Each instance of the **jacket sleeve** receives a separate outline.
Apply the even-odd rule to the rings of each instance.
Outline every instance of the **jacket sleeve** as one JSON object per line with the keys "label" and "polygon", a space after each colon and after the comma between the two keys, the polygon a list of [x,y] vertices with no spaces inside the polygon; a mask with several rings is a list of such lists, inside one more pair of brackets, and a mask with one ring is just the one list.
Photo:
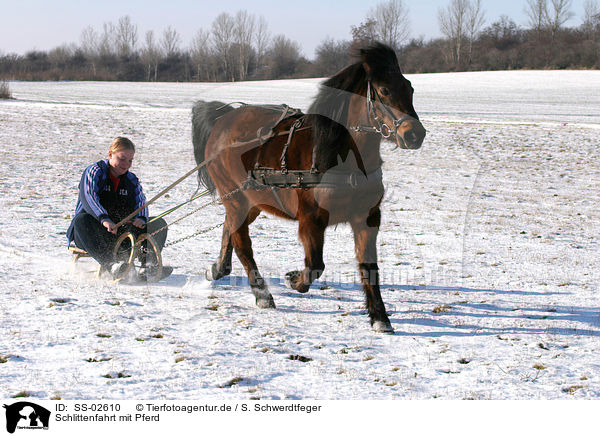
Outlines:
{"label": "jacket sleeve", "polygon": [[[136,204],[135,208],[136,210],[141,207],[146,203],[146,198],[143,191],[140,181],[134,176],[135,196],[135,200]],[[139,212],[136,216],[136,218],[140,218],[147,222],[149,214],[148,212],[148,208],[146,207]]]}
{"label": "jacket sleeve", "polygon": [[95,217],[98,221],[102,222],[106,220],[111,220],[105,208],[100,203],[100,198],[99,196],[101,188],[100,184],[103,177],[103,173],[101,169],[96,163],[88,167],[84,172],[81,179],[79,189],[79,199],[85,212]]}

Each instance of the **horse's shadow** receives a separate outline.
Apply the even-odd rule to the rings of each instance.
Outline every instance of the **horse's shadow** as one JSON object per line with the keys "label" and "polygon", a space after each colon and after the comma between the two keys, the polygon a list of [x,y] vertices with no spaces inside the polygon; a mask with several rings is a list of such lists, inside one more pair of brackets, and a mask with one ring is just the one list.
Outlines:
{"label": "horse's shadow", "polygon": [[[424,309],[397,309],[395,304],[386,304],[390,320],[396,331],[396,335],[429,337],[450,336],[479,336],[517,334],[539,334],[563,336],[600,336],[600,308],[571,305],[546,305],[519,307],[519,301],[512,306],[489,303],[477,303],[469,301],[454,302],[449,312],[432,313],[431,308],[431,298],[419,300],[414,291],[472,294],[490,294],[521,297],[525,296],[545,298],[554,295],[566,295],[568,292],[542,292],[519,290],[504,290],[455,286],[418,286],[391,284],[381,284],[382,292],[401,292],[407,296],[401,300],[412,305],[422,305]],[[278,294],[290,298],[305,298],[324,301],[341,301],[359,304],[365,303],[361,283],[341,282],[315,281],[307,294],[302,294],[287,288],[283,279],[275,277],[265,279],[271,288],[280,288]],[[212,283],[212,287],[230,291],[247,292],[249,287],[248,278],[239,276],[228,276]],[[286,312],[295,313],[342,314],[343,310],[314,310],[298,309],[288,305],[277,309]],[[491,320],[495,319],[514,320],[514,327],[501,326],[492,327],[476,322],[477,319]],[[524,320],[537,320],[544,321],[544,327],[520,327]],[[425,332],[411,332],[411,325],[417,325],[436,329]],[[348,312],[349,316],[364,317],[366,310],[358,309]],[[552,327],[552,322],[568,323],[571,327]]]}

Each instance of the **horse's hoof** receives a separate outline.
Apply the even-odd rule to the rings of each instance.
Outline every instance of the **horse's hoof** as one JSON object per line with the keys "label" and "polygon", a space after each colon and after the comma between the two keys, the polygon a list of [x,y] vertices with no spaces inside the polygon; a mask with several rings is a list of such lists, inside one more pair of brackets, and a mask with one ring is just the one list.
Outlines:
{"label": "horse's hoof", "polygon": [[253,294],[255,297],[256,304],[258,308],[264,309],[268,309],[276,307],[272,296],[268,290],[254,287],[252,289]]}
{"label": "horse's hoof", "polygon": [[212,266],[205,271],[205,276],[206,280],[210,281],[214,281],[218,279],[219,278],[216,278],[217,273],[215,264],[213,264]]}
{"label": "horse's hoof", "polygon": [[223,277],[227,276],[231,273],[231,269],[226,267],[221,269],[217,268],[217,263],[213,263],[210,268],[205,271],[205,276],[208,281],[215,281],[220,279]]}
{"label": "horse's hoof", "polygon": [[377,321],[373,322],[372,327],[375,332],[389,334],[394,334],[394,330],[389,321]]}
{"label": "horse's hoof", "polygon": [[305,293],[308,292],[310,286],[304,284],[298,285],[298,282],[301,277],[302,273],[301,271],[293,271],[286,273],[284,281],[286,286],[291,289],[294,289],[301,293]]}
{"label": "horse's hoof", "polygon": [[284,280],[286,287],[291,288],[289,289],[294,289],[294,284],[297,279],[300,275],[300,271],[292,271],[287,273],[286,272]]}
{"label": "horse's hoof", "polygon": [[256,300],[256,304],[258,308],[263,309],[272,309],[276,308],[274,301],[272,297],[268,298],[257,298]]}

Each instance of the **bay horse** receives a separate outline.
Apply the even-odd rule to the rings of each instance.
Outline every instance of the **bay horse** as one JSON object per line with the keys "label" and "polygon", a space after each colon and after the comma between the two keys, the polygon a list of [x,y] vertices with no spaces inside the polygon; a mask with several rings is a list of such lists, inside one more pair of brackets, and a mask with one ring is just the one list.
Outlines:
{"label": "bay horse", "polygon": [[[218,191],[226,212],[220,255],[206,274],[209,280],[216,280],[231,273],[233,249],[244,267],[258,308],[274,308],[275,304],[254,259],[248,227],[263,211],[284,218],[298,221],[298,233],[305,252],[304,270],[288,272],[285,277],[287,285],[300,292],[307,292],[312,282],[321,276],[325,267],[323,259],[324,234],[327,227],[340,223],[350,223],[354,236],[355,252],[372,328],[377,332],[394,333],[380,293],[376,241],[381,219],[380,204],[384,194],[381,172],[380,142],[387,138],[402,149],[419,149],[426,133],[413,106],[413,89],[410,82],[403,76],[394,50],[378,42],[359,50],[357,61],[323,82],[306,115],[281,107],[244,105],[238,108],[219,102],[197,101],[192,111],[194,153],[197,163],[208,162],[199,171],[199,179],[211,192]],[[286,188],[247,183],[252,169],[271,168],[280,178],[297,169],[300,179],[318,175],[320,183]]]}

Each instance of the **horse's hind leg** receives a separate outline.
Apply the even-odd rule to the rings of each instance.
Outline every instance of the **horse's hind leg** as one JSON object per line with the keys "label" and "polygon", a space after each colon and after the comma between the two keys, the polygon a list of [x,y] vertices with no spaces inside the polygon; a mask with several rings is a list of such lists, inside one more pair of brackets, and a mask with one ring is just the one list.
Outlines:
{"label": "horse's hind leg", "polygon": [[227,218],[226,218],[223,229],[222,242],[219,258],[216,263],[212,264],[211,268],[206,271],[206,278],[211,281],[219,279],[230,274],[232,269],[232,258],[233,246],[231,242],[231,236],[230,227]]}
{"label": "horse's hind leg", "polygon": [[377,261],[377,254],[376,241],[381,217],[379,208],[374,208],[370,212],[368,217],[351,222],[354,235],[356,257],[359,265],[359,269],[369,315],[372,327],[376,331],[386,333],[393,333],[394,331],[387,315],[380,291],[379,278],[379,271]]}
{"label": "horse's hind leg", "polygon": [[261,308],[275,308],[275,304],[271,294],[268,290],[265,282],[259,272],[253,256],[252,244],[249,234],[249,226],[256,218],[261,211],[256,208],[252,208],[248,213],[246,218],[236,229],[231,231],[231,242],[238,258],[244,267],[248,276],[251,289],[256,299],[257,306]]}
{"label": "horse's hind leg", "polygon": [[302,293],[307,292],[311,284],[322,275],[325,267],[323,257],[324,233],[325,233],[327,217],[309,216],[304,217],[299,217],[299,238],[304,246],[305,254],[305,268],[301,271],[292,271],[287,273],[285,277],[286,284],[290,287]]}

